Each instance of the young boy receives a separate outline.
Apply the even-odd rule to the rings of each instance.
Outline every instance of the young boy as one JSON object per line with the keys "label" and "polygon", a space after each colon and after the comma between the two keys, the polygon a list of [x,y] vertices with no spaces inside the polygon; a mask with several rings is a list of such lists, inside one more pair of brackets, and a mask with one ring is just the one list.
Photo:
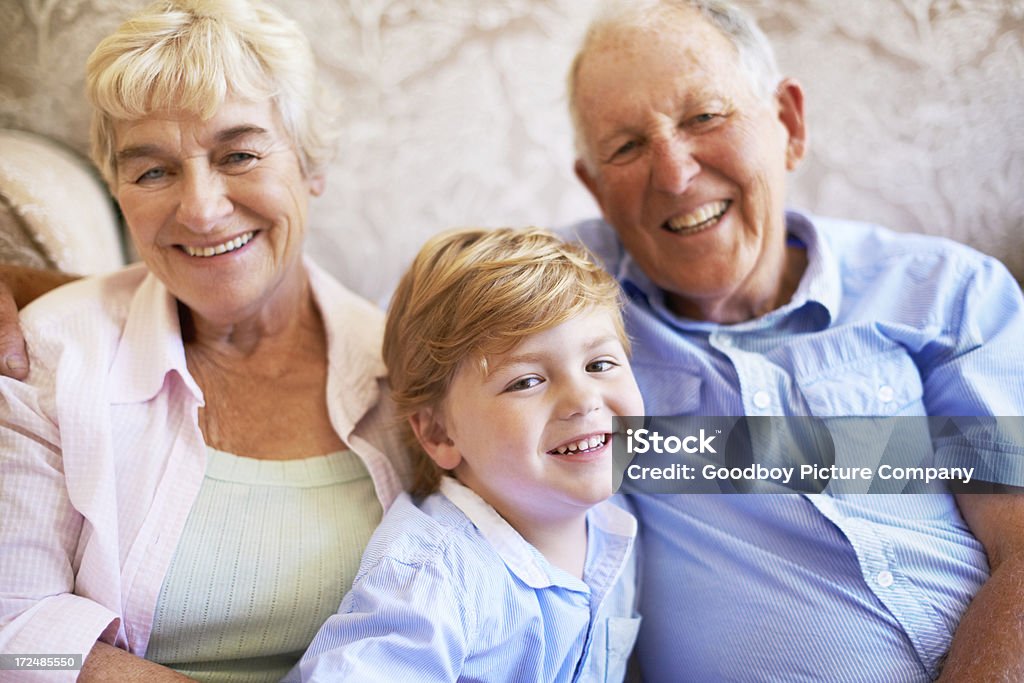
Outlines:
{"label": "young boy", "polygon": [[324,624],[297,668],[303,680],[386,681],[527,681],[531,682],[622,681],[640,620],[635,613],[634,518],[607,500],[612,492],[612,416],[643,415],[643,404],[629,366],[616,283],[581,250],[540,229],[461,230],[438,236],[425,245],[393,296],[385,332],[384,353],[396,405],[414,431],[420,454],[414,500],[405,494],[391,507],[370,542],[352,588],[335,614]]}

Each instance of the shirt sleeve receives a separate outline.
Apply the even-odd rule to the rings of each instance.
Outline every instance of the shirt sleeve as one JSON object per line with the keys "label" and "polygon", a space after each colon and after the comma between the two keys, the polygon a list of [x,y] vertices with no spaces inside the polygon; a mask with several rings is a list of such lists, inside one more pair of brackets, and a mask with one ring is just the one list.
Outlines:
{"label": "shirt sleeve", "polygon": [[375,682],[383,680],[425,682],[457,681],[468,653],[473,617],[464,598],[467,589],[457,590],[449,568],[438,562],[410,564],[386,557],[357,579],[351,590],[343,600],[338,613],[329,618],[321,628],[304,656],[284,681],[326,681],[343,680],[348,683]]}
{"label": "shirt sleeve", "polygon": [[[74,506],[65,481],[58,428],[40,397],[50,394],[33,385],[31,375],[27,384],[0,377],[0,654],[87,654],[98,639],[105,635],[111,640],[119,623],[118,615],[93,600],[74,594],[81,558],[75,557],[85,522]],[[39,672],[39,680],[66,677],[69,672]],[[40,369],[33,359],[33,375]]]}
{"label": "shirt sleeve", "polygon": [[999,261],[987,257],[965,277],[965,284],[960,293],[959,320],[951,321],[947,343],[924,351],[921,365],[926,409],[930,416],[938,417],[941,424],[935,424],[937,464],[948,466],[975,466],[977,480],[1024,487],[1024,387],[1024,356],[1020,353],[1024,338],[1024,299],[1019,285]]}

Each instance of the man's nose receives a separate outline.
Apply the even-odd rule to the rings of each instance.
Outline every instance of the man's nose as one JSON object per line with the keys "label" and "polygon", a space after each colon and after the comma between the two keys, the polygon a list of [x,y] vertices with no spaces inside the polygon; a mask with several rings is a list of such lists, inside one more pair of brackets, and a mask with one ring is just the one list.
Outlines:
{"label": "man's nose", "polygon": [[676,135],[671,135],[652,142],[651,180],[652,186],[659,191],[672,194],[682,194],[700,171],[700,165],[694,158],[690,143]]}
{"label": "man's nose", "polygon": [[180,188],[180,195],[177,216],[179,222],[194,232],[202,233],[212,231],[232,210],[232,204],[228,196],[223,178],[207,169],[192,169],[183,170]]}

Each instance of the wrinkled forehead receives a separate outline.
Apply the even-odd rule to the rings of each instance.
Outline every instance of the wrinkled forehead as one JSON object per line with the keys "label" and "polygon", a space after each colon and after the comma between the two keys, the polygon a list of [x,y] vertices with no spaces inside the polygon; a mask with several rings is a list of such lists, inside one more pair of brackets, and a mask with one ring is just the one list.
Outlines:
{"label": "wrinkled forehead", "polygon": [[193,146],[209,147],[243,138],[252,141],[262,140],[268,142],[287,142],[276,106],[268,99],[253,101],[230,98],[209,115],[184,108],[162,108],[138,117],[113,122],[114,143],[118,160],[139,155],[134,151],[138,148],[144,149],[155,145],[183,150]]}

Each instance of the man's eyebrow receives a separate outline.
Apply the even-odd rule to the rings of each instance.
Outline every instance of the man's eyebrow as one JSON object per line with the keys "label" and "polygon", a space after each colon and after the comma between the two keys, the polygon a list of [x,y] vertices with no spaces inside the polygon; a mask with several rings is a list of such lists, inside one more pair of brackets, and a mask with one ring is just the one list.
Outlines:
{"label": "man's eyebrow", "polygon": [[[268,131],[264,128],[253,124],[242,124],[217,132],[214,139],[218,145],[233,141],[239,138],[251,135],[260,136],[267,135]],[[149,144],[143,144],[130,146],[118,151],[115,156],[117,164],[135,159],[147,157],[159,156],[161,152],[161,146]]]}

